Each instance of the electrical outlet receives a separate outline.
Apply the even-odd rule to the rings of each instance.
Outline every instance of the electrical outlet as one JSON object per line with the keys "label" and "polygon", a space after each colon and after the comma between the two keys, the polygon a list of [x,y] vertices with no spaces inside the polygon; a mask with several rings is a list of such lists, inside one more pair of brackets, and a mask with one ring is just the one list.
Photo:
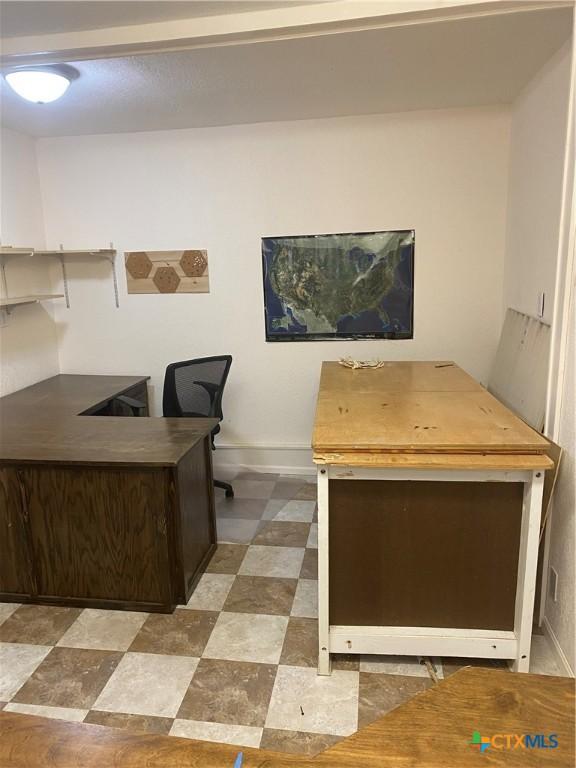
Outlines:
{"label": "electrical outlet", "polygon": [[551,566],[549,568],[548,591],[549,595],[554,602],[557,602],[558,590],[558,574],[556,570]]}
{"label": "electrical outlet", "polygon": [[544,316],[545,306],[545,292],[539,292],[538,295],[538,307],[537,311],[538,317],[542,317]]}

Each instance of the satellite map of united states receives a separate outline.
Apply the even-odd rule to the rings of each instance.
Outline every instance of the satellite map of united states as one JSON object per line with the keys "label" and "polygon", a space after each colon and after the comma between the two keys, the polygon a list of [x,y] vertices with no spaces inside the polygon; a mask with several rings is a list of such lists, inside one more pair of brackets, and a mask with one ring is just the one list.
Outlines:
{"label": "satellite map of united states", "polygon": [[414,231],[395,231],[389,232],[273,238],[263,238],[263,254],[265,289],[266,330],[268,339],[352,337],[372,336],[396,338],[411,338],[412,331]]}

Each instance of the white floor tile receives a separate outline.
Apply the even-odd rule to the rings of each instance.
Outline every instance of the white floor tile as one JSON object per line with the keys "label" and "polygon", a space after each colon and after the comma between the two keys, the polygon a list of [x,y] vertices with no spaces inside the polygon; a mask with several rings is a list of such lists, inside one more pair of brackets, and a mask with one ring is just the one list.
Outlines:
{"label": "white floor tile", "polygon": [[299,579],[291,612],[291,616],[306,618],[318,618],[318,580]]}
{"label": "white floor tile", "polygon": [[188,603],[185,607],[189,609],[216,611],[221,611],[235,579],[235,575],[204,573],[198,583]]}
{"label": "white floor tile", "polygon": [[288,501],[282,509],[276,515],[275,520],[280,521],[306,522],[311,523],[313,518],[316,502],[314,501]]}
{"label": "white floor tile", "polygon": [[193,739],[222,743],[246,747],[259,748],[263,729],[258,727],[224,724],[176,719],[171,728],[170,735]]}
{"label": "white floor tile", "polygon": [[156,716],[175,717],[198,664],[199,658],[137,653],[130,653],[125,654],[92,708],[97,710]]}
{"label": "white floor tile", "polygon": [[314,522],[311,526],[306,546],[307,548],[316,549],[318,548],[318,524]]}
{"label": "white floor tile", "polygon": [[301,569],[305,548],[282,547],[251,545],[247,551],[238,574],[245,575],[293,578],[298,578]]}
{"label": "white floor tile", "polygon": [[68,721],[82,722],[88,713],[88,709],[78,709],[62,707],[36,705],[13,703],[9,703],[5,706],[4,710],[18,713]]}
{"label": "white floor tile", "polygon": [[136,612],[90,609],[85,609],[57,643],[58,646],[78,648],[117,651],[126,651],[144,623],[149,614],[142,612]]}
{"label": "white floor tile", "polygon": [[0,603],[0,625],[14,613],[21,605],[17,603]]}
{"label": "white floor tile", "polygon": [[204,658],[275,664],[279,662],[289,617],[270,615],[223,612],[219,616],[203,654]]}
{"label": "white floor tile", "polygon": [[359,672],[334,670],[330,676],[318,676],[316,668],[279,666],[265,726],[269,728],[346,736],[357,731],[358,712]]}
{"label": "white floor tile", "polygon": [[23,685],[52,649],[52,646],[22,644],[14,643],[0,643],[0,701],[9,701]]}

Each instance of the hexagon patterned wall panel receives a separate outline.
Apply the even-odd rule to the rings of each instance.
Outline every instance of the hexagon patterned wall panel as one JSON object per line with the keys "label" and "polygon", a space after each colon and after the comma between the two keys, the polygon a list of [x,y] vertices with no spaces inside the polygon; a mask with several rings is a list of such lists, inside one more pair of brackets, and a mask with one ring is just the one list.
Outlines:
{"label": "hexagon patterned wall panel", "polygon": [[186,250],[182,251],[138,251],[125,253],[125,261],[128,293],[138,294],[151,293],[182,293],[209,292],[208,267],[207,251],[203,250]]}

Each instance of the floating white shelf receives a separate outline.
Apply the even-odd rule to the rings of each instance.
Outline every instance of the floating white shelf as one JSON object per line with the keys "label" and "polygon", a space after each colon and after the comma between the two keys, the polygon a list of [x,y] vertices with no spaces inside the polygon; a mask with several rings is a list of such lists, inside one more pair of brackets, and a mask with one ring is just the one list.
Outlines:
{"label": "floating white shelf", "polygon": [[40,256],[61,258],[72,257],[80,257],[84,256],[91,257],[99,257],[109,260],[114,258],[116,254],[116,250],[112,249],[97,249],[93,250],[34,250],[33,252],[35,256]]}
{"label": "floating white shelf", "polygon": [[0,297],[0,309],[4,309],[8,310],[15,306],[37,303],[42,301],[60,298],[64,298],[64,294],[37,294],[33,295],[14,297]]}
{"label": "floating white shelf", "polygon": [[31,255],[35,252],[33,248],[16,248],[4,246],[5,247],[0,247],[0,257],[15,256],[24,256]]}

